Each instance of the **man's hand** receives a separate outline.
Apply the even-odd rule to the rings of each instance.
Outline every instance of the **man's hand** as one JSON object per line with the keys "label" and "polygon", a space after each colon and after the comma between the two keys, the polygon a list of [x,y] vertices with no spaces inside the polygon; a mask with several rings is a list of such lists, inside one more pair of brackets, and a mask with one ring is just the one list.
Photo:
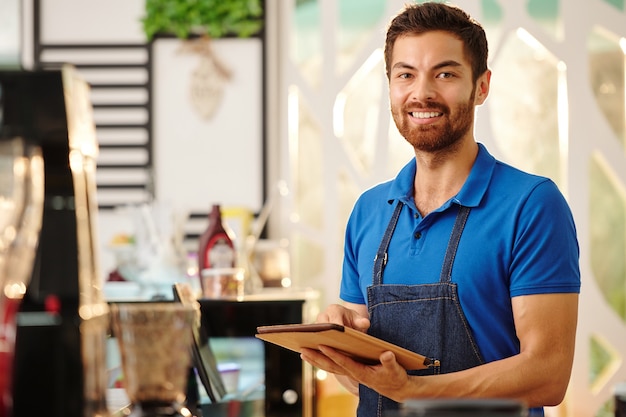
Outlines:
{"label": "man's hand", "polygon": [[364,305],[352,304],[345,304],[347,305],[332,304],[323,312],[318,315],[316,322],[321,323],[332,323],[346,326],[362,332],[366,332],[370,325],[367,310]]}
{"label": "man's hand", "polygon": [[[300,356],[303,360],[320,369],[335,374],[337,379],[347,390],[355,395],[358,395],[358,382],[349,375],[350,372],[346,369],[347,364],[351,363],[356,367],[364,367],[366,366],[356,362],[344,355],[327,347],[326,351],[334,356],[333,357],[345,365],[340,365],[320,351],[311,349],[303,349]],[[349,327],[362,332],[366,332],[370,325],[366,306],[357,304],[345,303],[344,305],[332,304],[323,312],[318,315],[316,322],[321,323],[333,323]]]}
{"label": "man's hand", "polygon": [[366,365],[358,362],[330,347],[321,345],[319,351],[311,349],[302,349],[301,358],[316,367],[334,373],[342,384],[346,381],[339,376],[347,377],[352,384],[345,387],[349,389],[356,387],[358,392],[358,383],[371,387],[384,396],[399,401],[404,398],[401,394],[407,391],[409,377],[405,369],[397,363],[395,355],[389,351],[382,353],[379,359],[381,363],[376,365]]}

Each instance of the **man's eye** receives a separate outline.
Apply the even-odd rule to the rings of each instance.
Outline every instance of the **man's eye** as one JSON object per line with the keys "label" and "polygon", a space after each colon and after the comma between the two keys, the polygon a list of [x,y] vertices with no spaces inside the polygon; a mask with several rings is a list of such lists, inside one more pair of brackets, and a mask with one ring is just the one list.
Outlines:
{"label": "man's eye", "polygon": [[452,73],[444,72],[437,75],[437,78],[452,78],[453,76],[453,74]]}
{"label": "man's eye", "polygon": [[411,77],[411,74],[405,73],[400,73],[398,77],[402,79],[407,79]]}

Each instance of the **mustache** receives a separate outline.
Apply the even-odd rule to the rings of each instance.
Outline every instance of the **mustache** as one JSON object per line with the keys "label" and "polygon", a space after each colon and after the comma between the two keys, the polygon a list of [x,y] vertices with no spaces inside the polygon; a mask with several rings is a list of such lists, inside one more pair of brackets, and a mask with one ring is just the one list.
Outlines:
{"label": "mustache", "polygon": [[449,107],[443,104],[439,103],[432,102],[430,103],[414,103],[410,105],[406,105],[402,106],[402,110],[406,113],[410,112],[429,111],[438,111],[445,114],[449,114]]}

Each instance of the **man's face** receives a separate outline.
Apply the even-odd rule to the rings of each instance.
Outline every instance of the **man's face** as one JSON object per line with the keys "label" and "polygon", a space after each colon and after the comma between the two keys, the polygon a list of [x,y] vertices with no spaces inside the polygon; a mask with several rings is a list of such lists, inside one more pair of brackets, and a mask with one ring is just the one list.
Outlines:
{"label": "man's face", "polygon": [[399,37],[394,44],[392,58],[389,85],[392,116],[400,133],[417,150],[427,152],[436,152],[449,148],[463,138],[472,137],[475,106],[481,104],[486,99],[489,83],[489,73],[483,74],[474,85],[472,78],[472,70],[470,62],[465,58],[462,41],[447,32],[433,31],[422,34]]}

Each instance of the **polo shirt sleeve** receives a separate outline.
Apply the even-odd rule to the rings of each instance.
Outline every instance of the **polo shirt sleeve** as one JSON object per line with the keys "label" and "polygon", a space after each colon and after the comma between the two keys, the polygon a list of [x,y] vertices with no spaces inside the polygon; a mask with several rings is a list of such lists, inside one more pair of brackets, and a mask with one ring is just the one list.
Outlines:
{"label": "polo shirt sleeve", "polygon": [[554,182],[546,179],[533,188],[524,202],[516,220],[517,228],[513,249],[510,277],[510,297],[544,293],[578,293],[580,289],[579,249],[574,221],[570,208]]}
{"label": "polo shirt sleeve", "polygon": [[358,268],[357,249],[357,225],[358,221],[356,219],[359,208],[359,203],[358,201],[348,221],[345,234],[344,253],[342,272],[342,276],[340,288],[340,298],[344,301],[357,304],[365,304],[366,301],[361,288]]}

